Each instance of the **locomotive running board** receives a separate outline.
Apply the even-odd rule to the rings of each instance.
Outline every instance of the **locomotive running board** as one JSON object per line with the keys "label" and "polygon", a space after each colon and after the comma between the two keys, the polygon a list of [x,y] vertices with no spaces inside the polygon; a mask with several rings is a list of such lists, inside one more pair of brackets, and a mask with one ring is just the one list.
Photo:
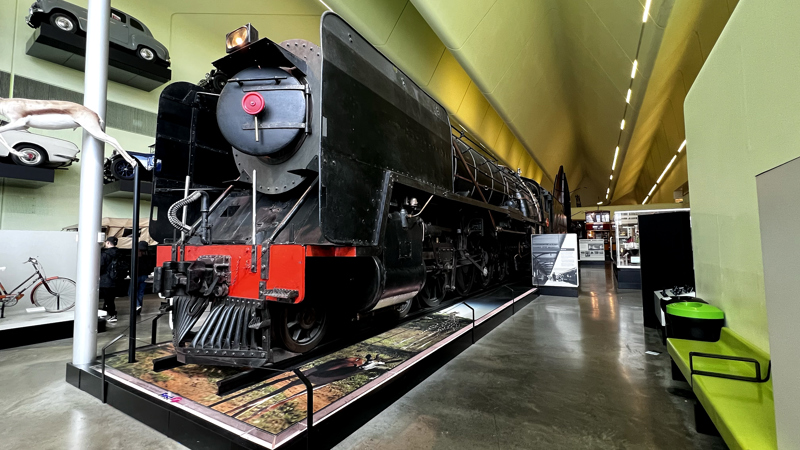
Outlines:
{"label": "locomotive running board", "polygon": [[[467,299],[446,309],[416,318],[378,335],[299,365],[300,379],[291,371],[284,371],[254,385],[222,396],[213,395],[216,380],[232,377],[238,373],[245,378],[241,368],[217,368],[186,365],[156,373],[149,370],[154,359],[170,351],[168,343],[137,349],[137,363],[128,364],[125,352],[107,359],[105,388],[107,403],[192,449],[213,447],[287,449],[332,447],[535,298],[538,290],[519,284],[508,284]],[[99,396],[104,389],[99,376],[101,365],[79,368],[67,364],[67,381],[92,395]],[[307,409],[306,382],[313,386],[313,427],[305,417]],[[266,415],[274,420],[260,420]]]}

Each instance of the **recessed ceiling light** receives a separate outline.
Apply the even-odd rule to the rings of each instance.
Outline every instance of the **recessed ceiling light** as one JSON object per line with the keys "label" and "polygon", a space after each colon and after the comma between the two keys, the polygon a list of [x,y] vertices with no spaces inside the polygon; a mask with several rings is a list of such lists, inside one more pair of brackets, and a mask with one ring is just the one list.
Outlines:
{"label": "recessed ceiling light", "polygon": [[646,2],[642,19],[643,23],[646,23],[649,15],[649,10],[651,6],[651,0],[646,0]]}
{"label": "recessed ceiling light", "polygon": [[622,119],[620,127],[621,130],[624,130],[625,126],[625,119]]}
{"label": "recessed ceiling light", "polygon": [[674,155],[660,176],[657,180],[657,183],[660,183],[662,179],[670,168],[672,164],[673,164],[677,157],[677,155]]}
{"label": "recessed ceiling light", "polygon": [[637,71],[638,64],[638,60],[634,60],[633,65],[633,67],[631,73],[631,78],[634,79]]}
{"label": "recessed ceiling light", "polygon": [[607,188],[607,196],[610,192],[610,188],[611,187]]}
{"label": "recessed ceiling light", "polygon": [[678,150],[678,153],[680,153],[685,147],[687,143],[687,142],[685,139],[681,144]]}
{"label": "recessed ceiling light", "polygon": [[603,204],[602,200],[601,202],[598,202],[597,205],[602,205]]}
{"label": "recessed ceiling light", "polygon": [[605,198],[607,199],[605,200],[608,200],[609,194],[606,194]]}
{"label": "recessed ceiling light", "polygon": [[626,99],[626,103],[630,103],[631,96],[632,94],[632,90],[630,89],[628,89]]}
{"label": "recessed ceiling light", "polygon": [[615,150],[614,158],[613,160],[612,167],[612,171],[616,169],[615,168],[619,151],[619,147],[617,146]]}
{"label": "recessed ceiling light", "polygon": [[610,180],[613,180],[613,174],[610,175]]}

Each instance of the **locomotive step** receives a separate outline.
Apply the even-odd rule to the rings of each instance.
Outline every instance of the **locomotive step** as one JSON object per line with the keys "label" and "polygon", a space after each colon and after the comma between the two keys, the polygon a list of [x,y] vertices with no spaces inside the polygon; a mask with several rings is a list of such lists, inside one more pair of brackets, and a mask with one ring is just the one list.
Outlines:
{"label": "locomotive step", "polygon": [[299,295],[299,291],[290,289],[276,288],[268,289],[263,291],[262,295],[268,297],[278,298],[283,299],[296,299]]}

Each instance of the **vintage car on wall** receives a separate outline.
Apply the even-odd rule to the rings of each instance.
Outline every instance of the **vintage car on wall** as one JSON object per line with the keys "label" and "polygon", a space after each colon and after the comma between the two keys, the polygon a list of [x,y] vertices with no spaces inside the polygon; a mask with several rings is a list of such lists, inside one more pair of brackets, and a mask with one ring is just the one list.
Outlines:
{"label": "vintage car on wall", "polygon": [[[134,171],[132,166],[119,154],[115,154],[105,159],[104,166],[104,179],[105,183],[110,183],[119,180],[132,180],[134,177]],[[160,160],[156,162],[153,153],[128,152],[141,166],[144,170],[139,172],[141,181],[150,181],[152,177],[151,172],[160,170]]]}
{"label": "vintage car on wall", "polygon": [[[3,139],[13,148],[22,154],[21,157],[10,153],[4,146],[0,145],[0,158],[4,159],[10,157],[11,161],[19,165],[33,167],[47,167],[56,168],[68,166],[79,160],[76,156],[79,150],[76,145],[68,141],[47,136],[35,134],[28,131],[13,130],[0,133]],[[0,121],[0,126],[5,122]]]}
{"label": "vintage car on wall", "polygon": [[[170,63],[168,49],[154,38],[150,30],[140,21],[116,9],[111,8],[109,31],[109,42],[136,53],[141,59],[154,62],[168,67]],[[26,21],[31,28],[37,28],[42,23],[48,23],[66,32],[85,35],[86,31],[88,10],[63,0],[37,0],[31,5]]]}

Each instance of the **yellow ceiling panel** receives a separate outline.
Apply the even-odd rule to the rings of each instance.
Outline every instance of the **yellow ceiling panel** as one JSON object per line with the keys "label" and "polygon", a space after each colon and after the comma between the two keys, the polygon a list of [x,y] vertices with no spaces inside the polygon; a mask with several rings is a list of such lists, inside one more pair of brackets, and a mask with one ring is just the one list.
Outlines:
{"label": "yellow ceiling panel", "polygon": [[[461,48],[451,49],[470,75],[478,82],[483,92],[491,92],[500,81],[510,65],[519,57],[525,44],[532,35],[533,31],[544,24],[549,2],[529,1],[498,0],[486,14]],[[448,23],[459,22],[451,16],[447,16]]]}
{"label": "yellow ceiling panel", "polygon": [[[376,46],[381,46],[385,44],[394,30],[400,16],[408,4],[408,0],[331,0],[326,2],[335,12],[343,17],[371,43]],[[270,2],[273,3],[294,3],[294,0],[289,2]]]}
{"label": "yellow ceiling panel", "polygon": [[482,137],[485,142],[492,146],[494,146],[501,130],[504,126],[504,122],[493,108],[488,108],[483,120],[480,125],[477,131]]}
{"label": "yellow ceiling panel", "polygon": [[489,107],[489,103],[474,83],[471,82],[468,88],[460,106],[455,113],[463,125],[467,127],[472,131],[476,133],[486,114]]}
{"label": "yellow ceiling panel", "polygon": [[445,49],[443,54],[427,86],[428,92],[432,95],[449,111],[453,112],[457,111],[463,100],[471,81],[467,73],[463,70],[450,51]]}
{"label": "yellow ceiling panel", "polygon": [[411,6],[405,8],[399,18],[393,31],[389,37],[383,50],[395,60],[404,62],[404,72],[421,85],[428,84],[443,54],[445,47],[415,8]]}
{"label": "yellow ceiling panel", "polygon": [[431,1],[413,2],[417,9],[421,11],[423,15],[431,17],[436,16],[449,17],[453,19],[453,26],[448,28],[446,33],[440,35],[442,42],[448,47],[452,49],[458,49],[462,47],[464,43],[497,0],[439,0],[437,1]]}
{"label": "yellow ceiling panel", "polygon": [[507,159],[511,153],[513,144],[516,139],[512,131],[503,123],[497,139],[492,148],[493,148],[500,159]]}

